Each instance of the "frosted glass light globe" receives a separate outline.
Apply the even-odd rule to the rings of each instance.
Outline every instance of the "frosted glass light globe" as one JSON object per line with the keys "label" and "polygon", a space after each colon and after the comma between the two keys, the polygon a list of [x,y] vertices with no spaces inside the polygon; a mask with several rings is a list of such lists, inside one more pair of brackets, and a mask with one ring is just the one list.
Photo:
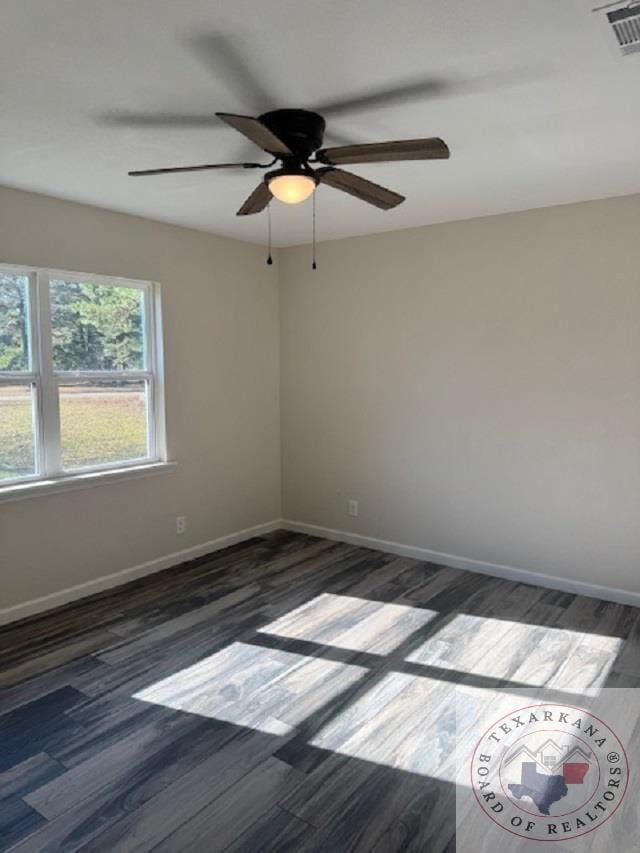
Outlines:
{"label": "frosted glass light globe", "polygon": [[275,176],[269,180],[269,189],[275,198],[287,204],[297,204],[307,199],[313,192],[316,186],[315,181],[307,175],[295,174]]}

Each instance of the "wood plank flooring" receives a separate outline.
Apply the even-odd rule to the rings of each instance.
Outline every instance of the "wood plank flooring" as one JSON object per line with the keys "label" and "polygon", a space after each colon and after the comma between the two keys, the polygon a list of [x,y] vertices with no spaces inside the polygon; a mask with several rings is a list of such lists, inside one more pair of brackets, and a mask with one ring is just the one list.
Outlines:
{"label": "wood plank flooring", "polygon": [[278,531],[0,631],[0,850],[35,851],[279,851],[455,851],[455,796],[451,707],[456,684],[479,690],[548,686],[566,702],[590,687],[640,687],[640,610],[491,578],[291,533]]}

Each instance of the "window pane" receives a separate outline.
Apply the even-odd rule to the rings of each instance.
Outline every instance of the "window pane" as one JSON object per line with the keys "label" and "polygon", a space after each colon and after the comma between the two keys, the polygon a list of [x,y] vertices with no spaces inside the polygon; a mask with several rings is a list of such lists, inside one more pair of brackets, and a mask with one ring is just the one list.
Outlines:
{"label": "window pane", "polygon": [[30,385],[22,386],[10,385],[12,386],[0,386],[0,480],[15,479],[35,474],[35,462],[33,416],[33,390]]}
{"label": "window pane", "polygon": [[87,383],[63,386],[59,388],[62,463],[65,470],[134,460],[148,457],[147,422],[147,383],[143,381],[121,381],[113,382]]}
{"label": "window pane", "polygon": [[0,273],[0,370],[12,371],[29,370],[29,351],[28,338],[29,332],[28,309],[28,277],[16,275]]}
{"label": "window pane", "polygon": [[51,291],[52,332],[54,369],[59,370],[113,370],[144,369],[144,292],[135,288],[92,284],[75,281],[51,280],[50,285]]}

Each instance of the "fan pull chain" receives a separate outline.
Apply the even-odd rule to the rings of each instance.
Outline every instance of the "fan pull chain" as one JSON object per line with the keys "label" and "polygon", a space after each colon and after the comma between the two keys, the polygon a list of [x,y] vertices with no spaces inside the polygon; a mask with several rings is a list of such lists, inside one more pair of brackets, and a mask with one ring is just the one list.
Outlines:
{"label": "fan pull chain", "polygon": [[268,232],[268,257],[266,261],[267,265],[272,265],[273,261],[271,251],[272,238],[271,231],[271,212],[270,203],[267,206]]}
{"label": "fan pull chain", "polygon": [[316,256],[316,200],[317,188],[313,193],[313,214],[312,227],[313,231],[312,250],[312,269],[315,270],[317,269]]}

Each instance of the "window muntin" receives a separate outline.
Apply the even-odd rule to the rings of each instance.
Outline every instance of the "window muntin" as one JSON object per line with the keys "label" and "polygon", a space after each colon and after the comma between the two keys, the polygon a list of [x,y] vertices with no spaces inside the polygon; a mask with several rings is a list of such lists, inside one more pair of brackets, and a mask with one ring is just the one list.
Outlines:
{"label": "window muntin", "polygon": [[151,283],[42,270],[0,267],[0,487],[27,480],[62,478],[67,475],[164,461],[164,422],[160,343],[159,287]]}

